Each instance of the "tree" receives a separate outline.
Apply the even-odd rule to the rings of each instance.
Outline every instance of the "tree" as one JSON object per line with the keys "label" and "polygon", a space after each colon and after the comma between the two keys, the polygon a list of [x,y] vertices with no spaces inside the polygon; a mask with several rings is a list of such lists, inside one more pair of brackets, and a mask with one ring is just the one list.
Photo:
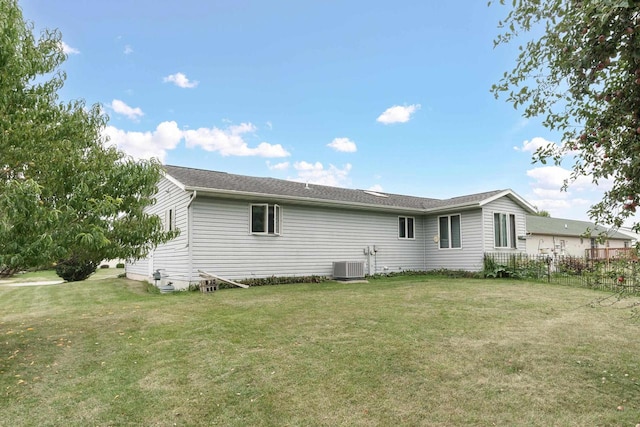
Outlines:
{"label": "tree", "polygon": [[536,208],[536,213],[535,211],[534,215],[542,217],[550,217],[550,213],[548,211],[544,210],[537,210]]}
{"label": "tree", "polygon": [[[629,0],[514,0],[512,8],[499,24],[502,32],[495,40],[495,45],[512,43],[527,34],[533,38],[522,45],[514,69],[505,73],[502,79],[491,88],[496,97],[505,94],[514,107],[524,107],[524,117],[541,117],[546,128],[561,133],[563,142],[538,149],[533,158],[543,163],[551,158],[557,165],[566,157],[574,159],[571,177],[565,184],[564,189],[580,176],[590,177],[596,185],[606,179],[611,180],[613,186],[604,193],[602,200],[591,207],[588,213],[595,222],[619,227],[635,213],[640,201],[640,2]],[[640,231],[640,224],[634,220],[634,231]]]}
{"label": "tree", "polygon": [[65,58],[59,31],[44,31],[37,42],[33,34],[33,25],[25,22],[16,0],[0,0],[0,151],[0,275],[10,275],[23,268],[59,263],[59,274],[66,268],[90,273],[70,276],[81,279],[92,273],[101,260],[117,258],[139,259],[157,244],[173,238],[176,232],[164,232],[160,219],[145,213],[144,208],[152,203],[162,171],[158,161],[135,161],[108,144],[101,133],[108,120],[98,105],[87,108],[82,100],[60,103],[57,94],[67,76],[59,68]]}

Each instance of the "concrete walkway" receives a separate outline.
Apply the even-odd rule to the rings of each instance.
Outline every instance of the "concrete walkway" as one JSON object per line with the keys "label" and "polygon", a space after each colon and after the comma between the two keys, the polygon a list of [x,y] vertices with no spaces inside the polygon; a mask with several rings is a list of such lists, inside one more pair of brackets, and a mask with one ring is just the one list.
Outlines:
{"label": "concrete walkway", "polygon": [[[19,274],[13,277],[0,280],[0,286],[24,287],[31,286],[39,286],[56,285],[66,283],[62,278],[52,278],[51,275],[43,277],[34,277],[32,281],[26,281],[29,279],[21,278]],[[92,280],[116,279],[126,271],[123,269],[99,269],[88,278],[84,280],[94,281]]]}
{"label": "concrete walkway", "polygon": [[20,287],[31,286],[52,285],[61,284],[65,281],[61,279],[59,280],[44,281],[26,282],[3,281],[0,281],[0,286],[5,285],[5,286]]}

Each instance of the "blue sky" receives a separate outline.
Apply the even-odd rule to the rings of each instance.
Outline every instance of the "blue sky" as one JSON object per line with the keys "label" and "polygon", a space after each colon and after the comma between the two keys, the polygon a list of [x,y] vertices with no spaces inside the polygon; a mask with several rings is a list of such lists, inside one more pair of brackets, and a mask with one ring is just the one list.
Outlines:
{"label": "blue sky", "polygon": [[499,5],[487,7],[486,1],[369,1],[149,0],[96,2],[83,0],[21,0],[25,18],[34,22],[37,31],[43,28],[59,28],[69,57],[63,66],[68,78],[60,94],[62,100],[82,98],[89,104],[100,103],[111,118],[105,133],[124,151],[137,158],[156,156],[164,163],[243,174],[428,197],[445,198],[509,187],[533,204],[559,218],[586,219],[589,205],[598,200],[607,183],[596,187],[584,178],[564,192],[559,191],[572,163],[563,164],[565,169],[531,163],[531,153],[541,142],[561,142],[535,120],[526,120],[504,100],[495,100],[489,89],[514,63],[517,46],[492,47],[498,22],[508,11]]}

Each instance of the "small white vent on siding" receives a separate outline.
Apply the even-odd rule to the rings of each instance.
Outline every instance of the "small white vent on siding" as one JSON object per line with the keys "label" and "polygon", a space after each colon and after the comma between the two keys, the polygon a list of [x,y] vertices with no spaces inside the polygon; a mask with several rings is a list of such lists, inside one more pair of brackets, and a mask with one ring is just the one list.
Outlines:
{"label": "small white vent on siding", "polygon": [[333,262],[333,275],[334,279],[349,279],[364,278],[364,261],[340,261],[338,262]]}

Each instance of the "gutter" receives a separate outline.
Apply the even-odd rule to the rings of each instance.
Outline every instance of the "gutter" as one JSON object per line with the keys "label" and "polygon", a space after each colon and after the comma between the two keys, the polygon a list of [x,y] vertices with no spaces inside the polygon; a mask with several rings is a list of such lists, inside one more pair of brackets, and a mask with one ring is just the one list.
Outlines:
{"label": "gutter", "polygon": [[422,213],[446,213],[452,211],[457,211],[462,209],[477,208],[481,208],[484,206],[478,202],[470,204],[462,204],[450,205],[443,207],[437,207],[424,209]]}
{"label": "gutter", "polygon": [[197,196],[197,191],[195,190],[193,190],[193,192],[189,201],[187,205],[187,208],[191,208],[190,207],[192,203],[195,199]]}
{"label": "gutter", "polygon": [[197,196],[197,191],[194,190],[189,201],[186,206],[187,210],[187,242],[188,264],[189,272],[188,276],[189,284],[191,284],[193,271],[192,242],[192,237],[191,216],[192,218],[191,210],[191,206],[193,202]]}

